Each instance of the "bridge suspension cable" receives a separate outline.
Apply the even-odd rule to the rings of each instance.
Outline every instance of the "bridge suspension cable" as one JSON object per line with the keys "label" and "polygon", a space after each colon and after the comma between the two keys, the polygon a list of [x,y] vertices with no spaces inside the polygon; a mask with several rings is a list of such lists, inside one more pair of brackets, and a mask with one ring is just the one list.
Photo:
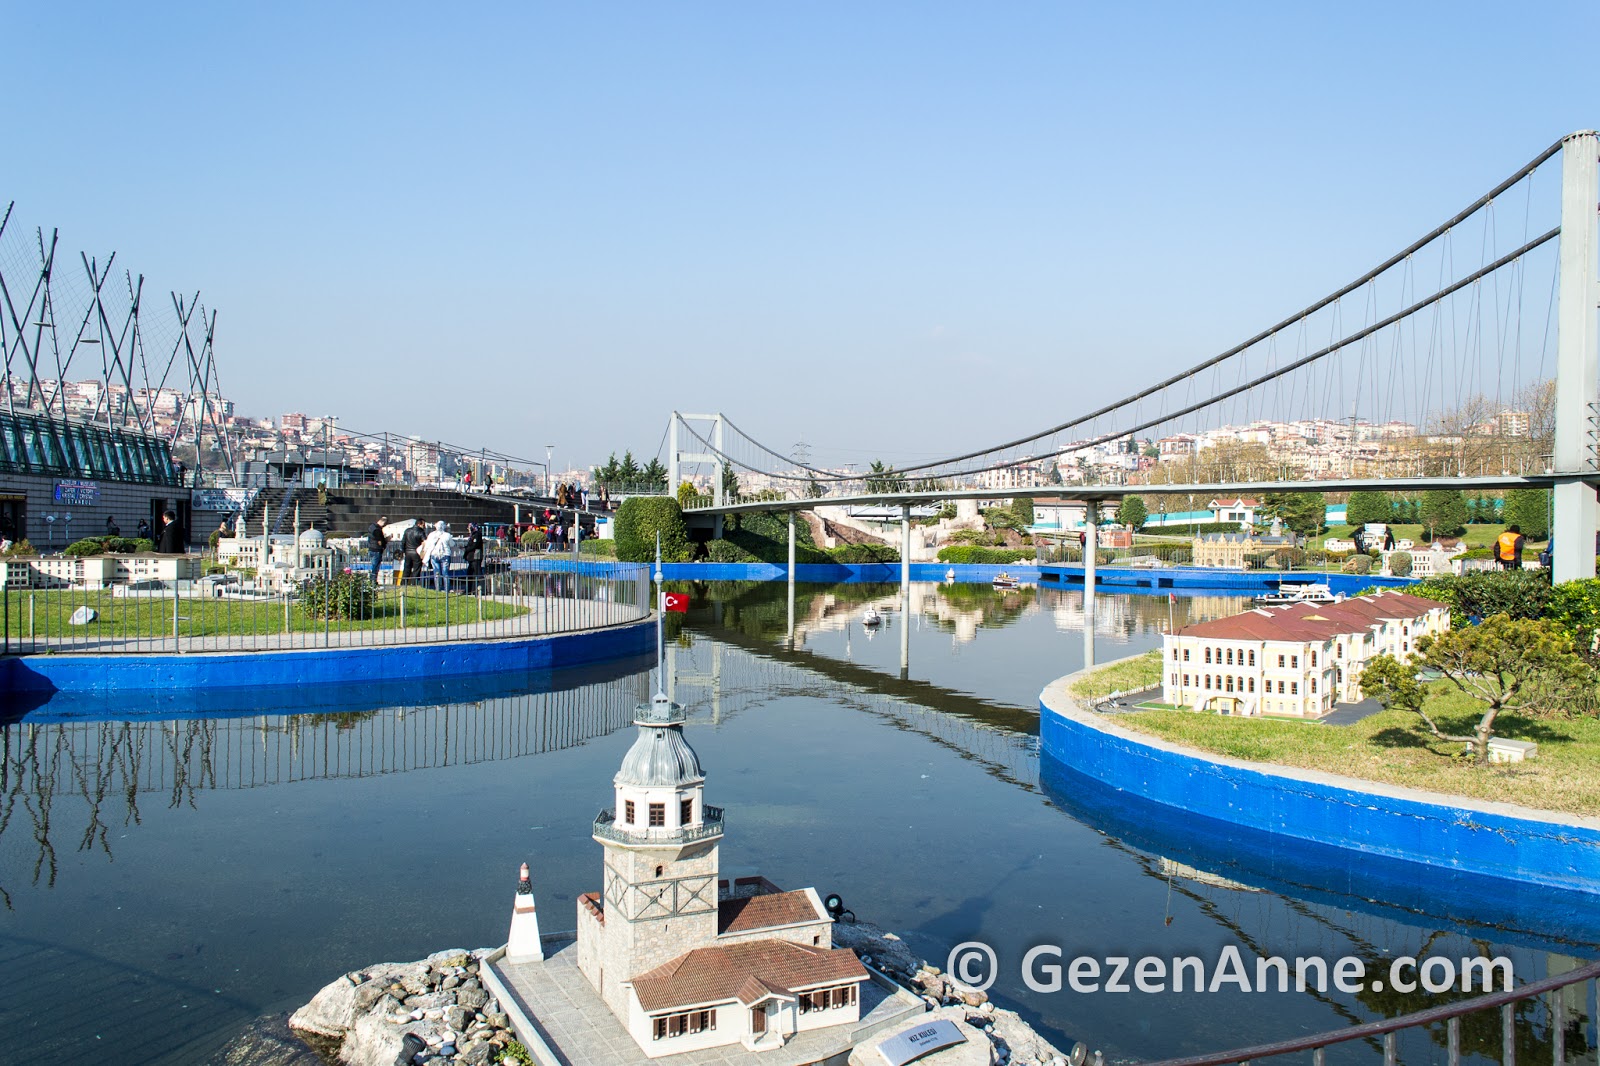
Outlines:
{"label": "bridge suspension cable", "polygon": [[[1562,233],[1558,224],[1533,237],[1534,177],[1572,138],[1557,141],[1444,222],[1335,291],[1237,345],[1126,396],[1038,432],[957,454],[895,466],[884,472],[896,481],[967,477],[1036,462],[1038,456],[1017,451],[1057,437],[1046,450],[1053,455],[1112,443],[1234,401],[1225,410],[1236,418],[1265,417],[1273,407],[1277,418],[1354,422],[1364,407],[1369,419],[1412,417],[1420,434],[1428,417],[1468,423],[1467,409],[1492,403],[1496,411],[1544,379],[1553,313],[1547,310],[1541,338],[1536,317],[1523,315],[1529,257]],[[707,452],[730,465],[784,484],[859,482],[865,475],[797,461],[721,417],[735,437],[721,449],[689,426],[689,432]],[[1438,261],[1438,277],[1429,294],[1418,296],[1418,254],[1430,249]],[[1528,183],[1523,210],[1496,213],[1496,201],[1521,182]],[[1475,215],[1484,221],[1475,257],[1457,233]],[[1326,320],[1328,342],[1319,346],[1310,339],[1313,320]],[[1538,373],[1530,379],[1524,374],[1524,357],[1538,360]],[[1458,268],[1458,258],[1479,258],[1477,269]],[[1507,241],[1502,231],[1521,221],[1521,233]],[[1073,430],[1086,436],[1068,442],[1059,438]],[[1386,303],[1401,309],[1386,315],[1380,309]],[[1319,363],[1326,368],[1312,377],[1308,370]],[[1556,291],[1552,262],[1551,310]]]}

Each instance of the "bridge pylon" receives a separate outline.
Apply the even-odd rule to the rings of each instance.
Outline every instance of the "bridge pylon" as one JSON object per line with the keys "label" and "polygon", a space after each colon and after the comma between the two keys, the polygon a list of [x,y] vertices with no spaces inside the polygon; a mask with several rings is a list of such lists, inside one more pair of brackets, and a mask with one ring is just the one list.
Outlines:
{"label": "bridge pylon", "polygon": [[1596,416],[1600,413],[1600,352],[1597,348],[1596,309],[1600,299],[1600,284],[1597,280],[1597,208],[1600,204],[1600,138],[1595,131],[1580,131],[1566,138],[1563,145],[1557,324],[1557,368],[1554,455],[1551,459],[1555,474],[1587,474],[1587,479],[1559,482],[1553,489],[1553,580],[1557,583],[1596,576],[1594,537],[1600,522],[1595,483],[1600,482],[1600,456],[1597,452]]}
{"label": "bridge pylon", "polygon": [[[725,478],[724,441],[725,420],[721,414],[685,414],[674,410],[672,414],[669,429],[668,493],[675,495],[681,482],[681,466],[687,463],[710,463],[714,466],[713,499],[718,508],[725,504],[724,485]],[[705,435],[690,427],[690,422],[710,424],[709,451],[684,451],[680,430],[689,434],[690,441],[704,446]],[[721,536],[723,519],[720,513],[716,518],[716,535]]]}

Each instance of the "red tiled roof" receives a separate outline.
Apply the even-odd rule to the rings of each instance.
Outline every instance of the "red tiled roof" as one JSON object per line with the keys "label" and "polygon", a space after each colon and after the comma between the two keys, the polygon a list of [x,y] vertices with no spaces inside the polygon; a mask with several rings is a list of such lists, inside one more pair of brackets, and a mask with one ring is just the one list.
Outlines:
{"label": "red tiled roof", "polygon": [[718,933],[731,932],[743,932],[824,919],[825,915],[818,912],[807,891],[798,890],[722,900],[719,904]]}
{"label": "red tiled roof", "polygon": [[1185,627],[1179,630],[1179,635],[1234,640],[1267,640],[1322,641],[1347,633],[1365,630],[1387,619],[1417,619],[1444,604],[1403,593],[1385,593],[1378,595],[1351,599],[1331,604],[1299,604],[1250,610],[1239,615]]}
{"label": "red tiled roof", "polygon": [[634,992],[644,1012],[651,1013],[740,999],[748,1003],[747,992],[759,999],[770,993],[787,994],[814,986],[867,980],[868,974],[850,949],[821,949],[778,940],[759,940],[693,950],[632,979]]}

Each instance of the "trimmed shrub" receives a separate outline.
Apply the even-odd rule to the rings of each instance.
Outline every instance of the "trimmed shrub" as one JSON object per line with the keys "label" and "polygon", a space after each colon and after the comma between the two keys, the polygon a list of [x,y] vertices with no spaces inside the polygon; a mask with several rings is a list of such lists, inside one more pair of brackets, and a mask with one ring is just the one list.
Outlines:
{"label": "trimmed shrub", "polygon": [[1369,557],[1363,554],[1353,556],[1345,561],[1342,568],[1342,572],[1359,575],[1366,575],[1370,573],[1372,561]]}
{"label": "trimmed shrub", "polygon": [[681,509],[677,501],[669,497],[637,496],[623,501],[617,511],[615,535],[617,558],[625,562],[652,562],[656,552],[656,533],[660,531],[662,559],[667,562],[683,562],[692,558],[693,549],[689,541]]}
{"label": "trimmed shrub", "polygon": [[522,533],[518,541],[525,548],[542,548],[547,542],[547,536],[545,532],[534,528],[530,528]]}
{"label": "trimmed shrub", "polygon": [[[786,515],[757,512],[740,516],[738,527],[730,527],[725,524],[724,539],[742,550],[746,555],[738,559],[725,559],[720,561],[741,561],[764,562],[783,565],[788,561],[788,524]],[[796,552],[796,564],[825,563],[832,561],[829,555],[816,547],[813,541],[809,524],[797,517],[795,528]]]}
{"label": "trimmed shrub", "polygon": [[991,539],[987,533],[977,530],[958,530],[950,534],[948,540],[949,544],[965,544],[986,543]]}
{"label": "trimmed shrub", "polygon": [[1441,601],[1450,605],[1453,625],[1458,627],[1469,623],[1473,618],[1484,619],[1502,613],[1513,619],[1537,619],[1544,616],[1553,594],[1546,571],[1513,570],[1474,570],[1459,576],[1445,575],[1425,580],[1407,589],[1408,593]]}
{"label": "trimmed shrub", "polygon": [[1286,570],[1305,565],[1307,561],[1307,554],[1303,549],[1286,547],[1277,549],[1273,553],[1274,561],[1278,568]]}
{"label": "trimmed shrub", "polygon": [[1006,549],[990,548],[973,545],[961,545],[942,548],[938,553],[938,561],[959,564],[1010,564],[1033,559],[1033,552],[1022,549]]}
{"label": "trimmed shrub", "polygon": [[298,585],[298,605],[302,613],[313,619],[355,620],[373,617],[375,605],[375,588],[366,574],[359,571],[342,571],[325,580],[319,577],[305,580]]}
{"label": "trimmed shrub", "polygon": [[1389,568],[1392,575],[1398,577],[1407,577],[1412,573],[1413,565],[1412,557],[1408,552],[1396,551],[1389,556]]}
{"label": "trimmed shrub", "polygon": [[713,539],[705,544],[707,561],[719,563],[752,563],[760,561],[747,551],[733,542],[725,539]]}
{"label": "trimmed shrub", "polygon": [[835,562],[859,564],[868,563],[899,563],[901,553],[890,545],[869,543],[840,545],[828,551]]}
{"label": "trimmed shrub", "polygon": [[26,538],[14,542],[2,554],[7,556],[28,557],[36,556],[37,552]]}
{"label": "trimmed shrub", "polygon": [[81,539],[68,545],[63,550],[61,554],[72,557],[83,557],[103,554],[105,550],[104,538],[95,537]]}

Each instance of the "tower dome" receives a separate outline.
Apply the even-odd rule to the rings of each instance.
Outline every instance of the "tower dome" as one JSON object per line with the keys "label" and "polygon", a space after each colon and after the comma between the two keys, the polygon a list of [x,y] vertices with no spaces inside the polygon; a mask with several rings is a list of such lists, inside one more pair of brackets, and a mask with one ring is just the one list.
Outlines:
{"label": "tower dome", "polygon": [[681,726],[641,726],[638,736],[624,758],[614,780],[615,785],[643,788],[677,788],[700,783],[705,779],[697,756],[682,734]]}

